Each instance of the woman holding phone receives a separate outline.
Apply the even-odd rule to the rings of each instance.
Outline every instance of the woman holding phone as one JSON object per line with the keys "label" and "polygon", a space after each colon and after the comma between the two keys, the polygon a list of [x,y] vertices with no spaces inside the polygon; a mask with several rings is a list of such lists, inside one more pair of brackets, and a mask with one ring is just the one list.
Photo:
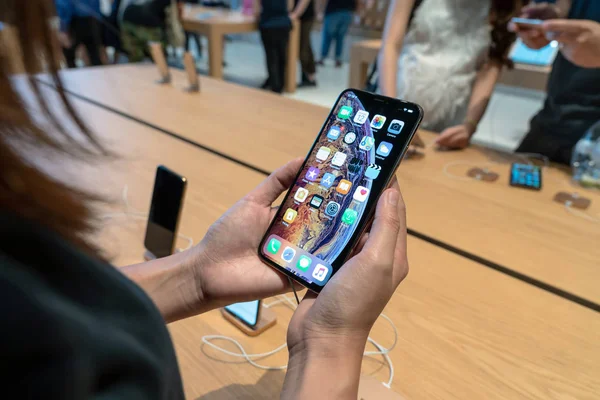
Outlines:
{"label": "woman holding phone", "polygon": [[436,142],[439,146],[456,149],[468,146],[469,142],[485,112],[494,87],[503,66],[508,64],[507,57],[511,45],[515,39],[515,35],[507,30],[507,24],[511,18],[517,15],[526,0],[393,0],[389,7],[378,64],[380,69],[379,80],[380,92],[384,95],[401,98],[421,104],[425,111],[424,128],[441,133]]}
{"label": "woman holding phone", "polygon": [[[18,33],[20,52],[0,55],[0,72],[0,214],[0,318],[4,327],[0,335],[1,362],[5,390],[20,393],[21,398],[72,399],[111,398],[144,399],[184,399],[183,390],[174,349],[165,324],[232,303],[266,297],[291,290],[287,279],[258,260],[257,247],[275,212],[271,205],[292,182],[302,161],[294,160],[273,173],[211,226],[203,240],[190,250],[160,259],[118,269],[110,265],[91,239],[96,227],[91,205],[99,198],[69,184],[65,160],[102,160],[107,152],[75,111],[64,92],[58,73],[56,37],[48,22],[54,13],[51,0],[4,0],[0,6],[0,19],[14,26]],[[396,182],[380,196],[371,232],[361,240],[353,255],[318,296],[307,294],[294,315],[288,331],[289,366],[283,389],[283,398],[356,398],[362,357],[369,330],[407,272],[405,207]],[[17,85],[6,67],[13,61],[22,62],[27,76],[45,68],[55,83],[60,99],[48,107],[49,98],[34,78],[28,81],[31,86]],[[37,166],[41,156],[54,161],[51,173]],[[323,380],[322,376],[335,368],[340,378]],[[361,302],[349,301],[348,291]],[[50,111],[62,108],[60,115]]]}

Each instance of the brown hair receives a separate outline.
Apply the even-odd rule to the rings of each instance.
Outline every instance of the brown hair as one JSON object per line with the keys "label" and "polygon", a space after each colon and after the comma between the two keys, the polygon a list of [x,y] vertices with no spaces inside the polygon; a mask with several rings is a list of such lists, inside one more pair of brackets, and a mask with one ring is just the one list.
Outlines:
{"label": "brown hair", "polygon": [[[15,45],[9,55],[5,44],[0,51],[0,211],[15,214],[50,229],[89,254],[101,255],[88,238],[93,229],[90,202],[99,198],[72,187],[52,177],[35,167],[25,156],[33,148],[38,152],[79,159],[106,155],[105,151],[77,114],[66,96],[58,72],[60,55],[55,33],[49,24],[55,13],[52,0],[2,0],[0,7],[0,19],[15,31]],[[34,74],[41,71],[47,72],[53,83],[60,99],[59,105],[65,112],[66,117],[57,118],[53,113]],[[33,94],[35,115],[27,108],[23,89],[24,85]],[[22,65],[24,77],[11,76],[11,68],[15,65]],[[66,129],[66,125],[74,125],[81,134],[76,137]],[[40,120],[44,121],[50,129],[42,127]],[[25,84],[15,88],[21,78]],[[56,105],[56,99],[52,104],[54,110]]]}
{"label": "brown hair", "polygon": [[508,30],[508,24],[511,18],[518,16],[525,5],[529,3],[529,0],[492,0],[490,13],[491,35],[491,44],[488,55],[490,59],[511,66],[513,65],[508,58],[508,54],[511,46],[516,39],[516,34]]}

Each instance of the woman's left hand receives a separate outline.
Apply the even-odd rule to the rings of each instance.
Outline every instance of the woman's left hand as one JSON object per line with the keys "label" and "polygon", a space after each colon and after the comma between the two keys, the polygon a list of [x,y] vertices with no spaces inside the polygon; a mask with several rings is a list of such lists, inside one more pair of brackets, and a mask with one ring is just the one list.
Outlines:
{"label": "woman's left hand", "polygon": [[438,146],[447,148],[452,149],[462,149],[468,147],[471,137],[473,133],[471,129],[465,124],[461,124],[463,125],[459,125],[445,129],[438,137],[435,142]]}
{"label": "woman's left hand", "polygon": [[290,187],[302,164],[302,159],[296,159],[275,171],[251,192],[240,200],[211,226],[203,239],[194,249],[190,250],[191,265],[196,265],[194,273],[199,297],[203,308],[209,309],[237,302],[254,300],[280,294],[291,290],[288,278],[262,262],[258,255],[259,245],[277,211],[272,205],[279,196]]}

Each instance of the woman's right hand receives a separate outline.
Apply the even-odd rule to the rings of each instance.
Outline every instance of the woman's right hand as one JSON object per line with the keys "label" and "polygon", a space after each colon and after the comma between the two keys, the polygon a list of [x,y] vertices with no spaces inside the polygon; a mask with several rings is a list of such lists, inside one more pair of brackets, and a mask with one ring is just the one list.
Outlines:
{"label": "woman's right hand", "polygon": [[[332,278],[318,296],[309,291],[295,312],[288,329],[288,344],[290,359],[282,398],[299,398],[311,396],[315,398],[356,398],[362,355],[371,328],[399,285],[408,273],[406,245],[406,225],[405,206],[395,178],[392,186],[383,193],[378,202],[374,220],[370,232],[363,237],[355,250],[354,254]],[[324,373],[335,379],[321,379]],[[331,376],[332,368],[337,371]]]}

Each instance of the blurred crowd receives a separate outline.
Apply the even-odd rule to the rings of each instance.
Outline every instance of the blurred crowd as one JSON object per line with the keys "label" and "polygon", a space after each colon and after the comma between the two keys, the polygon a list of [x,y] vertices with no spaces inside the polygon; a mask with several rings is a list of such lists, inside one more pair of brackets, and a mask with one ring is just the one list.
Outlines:
{"label": "blurred crowd", "polygon": [[[553,2],[518,0],[390,0],[377,66],[377,78],[368,88],[388,96],[401,98],[421,104],[426,112],[423,127],[440,133],[437,143],[441,148],[458,149],[466,147],[476,132],[503,68],[513,68],[508,54],[518,36],[530,49],[541,49],[555,40],[561,48],[553,64],[547,88],[547,97],[542,109],[532,118],[527,134],[516,151],[541,154],[557,162],[568,163],[574,145],[590,126],[600,119],[600,0],[560,0]],[[283,91],[290,31],[294,22],[299,23],[301,76],[299,87],[317,87],[317,67],[324,65],[334,43],[333,55],[336,68],[341,66],[345,39],[351,27],[364,13],[364,9],[373,7],[375,0],[246,0],[233,2],[211,2],[210,6],[241,8],[257,17],[267,68],[267,77],[262,87],[279,93]],[[84,46],[90,66],[108,62],[103,48],[110,46],[119,54],[125,54],[132,63],[148,57],[147,41],[156,41],[169,45],[170,31],[180,29],[182,3],[171,0],[55,0],[60,24],[59,37],[68,67],[74,67],[77,47]],[[321,30],[321,46],[316,57],[311,46],[311,33],[317,24]],[[511,23],[513,17],[532,19],[541,22],[535,27]],[[192,39],[200,51],[201,42],[196,34],[186,31],[185,48]],[[197,4],[200,0],[186,0]]]}

